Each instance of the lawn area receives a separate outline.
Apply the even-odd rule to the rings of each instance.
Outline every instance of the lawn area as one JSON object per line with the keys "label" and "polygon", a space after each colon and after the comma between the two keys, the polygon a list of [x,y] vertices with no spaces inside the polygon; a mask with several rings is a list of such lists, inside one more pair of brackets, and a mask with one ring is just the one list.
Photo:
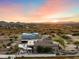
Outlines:
{"label": "lawn area", "polygon": [[72,57],[28,57],[24,58],[26,57],[20,58],[15,58],[18,59],[79,59],[79,56],[77,57],[78,56],[74,57],[70,56]]}

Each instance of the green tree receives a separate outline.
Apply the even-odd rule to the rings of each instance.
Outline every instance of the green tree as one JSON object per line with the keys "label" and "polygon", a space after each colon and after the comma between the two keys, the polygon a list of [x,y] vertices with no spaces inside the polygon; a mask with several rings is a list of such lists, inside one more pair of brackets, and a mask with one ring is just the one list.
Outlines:
{"label": "green tree", "polygon": [[42,53],[44,48],[41,46],[37,46],[37,51],[38,53]]}
{"label": "green tree", "polygon": [[52,48],[50,47],[44,47],[44,52],[47,53],[52,52]]}
{"label": "green tree", "polygon": [[50,47],[49,47],[37,46],[37,52],[40,53],[47,53],[52,52],[52,48]]}

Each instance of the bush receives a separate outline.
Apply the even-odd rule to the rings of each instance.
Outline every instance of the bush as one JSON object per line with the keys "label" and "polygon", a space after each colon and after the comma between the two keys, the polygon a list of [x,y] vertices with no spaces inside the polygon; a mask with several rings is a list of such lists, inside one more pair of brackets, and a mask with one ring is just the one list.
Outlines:
{"label": "bush", "polygon": [[44,47],[44,52],[47,53],[52,52],[52,48],[48,47]]}
{"label": "bush", "polygon": [[52,48],[51,47],[47,47],[37,46],[37,52],[40,53],[47,53],[52,52]]}

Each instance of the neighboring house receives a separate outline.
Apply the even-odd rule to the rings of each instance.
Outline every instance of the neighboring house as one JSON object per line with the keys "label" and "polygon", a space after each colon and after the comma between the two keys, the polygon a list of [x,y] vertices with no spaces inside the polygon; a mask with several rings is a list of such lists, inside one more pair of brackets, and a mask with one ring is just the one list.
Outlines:
{"label": "neighboring house", "polygon": [[71,37],[73,41],[79,41],[79,36],[73,36]]}
{"label": "neighboring house", "polygon": [[8,41],[9,37],[7,36],[0,36],[0,43],[4,42],[8,42],[9,40]]}
{"label": "neighboring house", "polygon": [[74,50],[76,50],[76,45],[72,44],[68,44],[67,46],[66,44],[65,50],[69,51]]}
{"label": "neighboring house", "polygon": [[70,38],[71,38],[71,40],[75,42],[75,41],[79,41],[79,36],[78,35],[74,36],[75,35],[68,35],[70,34],[66,35],[67,36]]}

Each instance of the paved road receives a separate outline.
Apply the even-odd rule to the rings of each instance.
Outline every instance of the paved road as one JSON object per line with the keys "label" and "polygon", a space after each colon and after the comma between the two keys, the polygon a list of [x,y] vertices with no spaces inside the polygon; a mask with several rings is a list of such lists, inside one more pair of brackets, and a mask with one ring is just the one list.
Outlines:
{"label": "paved road", "polygon": [[15,55],[0,55],[0,58],[6,58],[10,57],[15,58]]}
{"label": "paved road", "polygon": [[73,57],[79,56],[79,54],[77,55],[65,55],[57,56],[54,54],[22,54],[20,55],[0,55],[0,58],[6,58],[11,57],[9,58],[14,59],[16,57],[64,57],[73,56],[71,57],[75,56]]}
{"label": "paved road", "polygon": [[54,54],[22,54],[20,55],[0,55],[0,58],[6,58],[11,57],[11,59],[14,59],[16,57],[48,57],[57,56]]}
{"label": "paved road", "polygon": [[27,57],[48,57],[57,56],[54,54],[25,54],[23,55],[16,55],[16,57],[24,57],[22,56]]}

